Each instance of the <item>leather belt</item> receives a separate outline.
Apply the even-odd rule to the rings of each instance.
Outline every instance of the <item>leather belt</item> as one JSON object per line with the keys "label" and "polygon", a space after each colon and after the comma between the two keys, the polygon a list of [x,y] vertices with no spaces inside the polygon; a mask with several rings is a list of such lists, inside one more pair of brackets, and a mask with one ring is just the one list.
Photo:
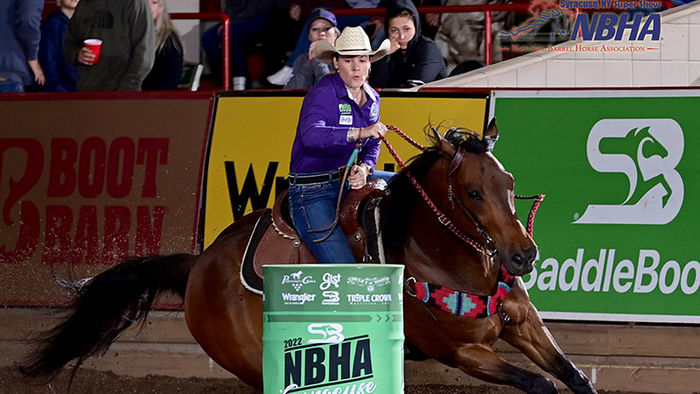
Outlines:
{"label": "leather belt", "polygon": [[308,175],[294,175],[290,174],[289,179],[289,185],[304,185],[322,183],[330,182],[336,180],[340,178],[340,170],[336,170],[327,173]]}

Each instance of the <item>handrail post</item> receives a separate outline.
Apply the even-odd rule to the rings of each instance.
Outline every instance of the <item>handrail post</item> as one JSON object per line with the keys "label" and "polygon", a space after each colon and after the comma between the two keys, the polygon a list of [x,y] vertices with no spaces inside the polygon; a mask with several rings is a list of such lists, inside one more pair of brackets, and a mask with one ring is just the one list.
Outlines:
{"label": "handrail post", "polygon": [[492,13],[489,9],[484,12],[484,47],[485,65],[487,66],[492,64]]}
{"label": "handrail post", "polygon": [[223,84],[224,90],[230,90],[232,81],[231,81],[230,58],[230,18],[227,17],[223,21],[223,38],[222,42],[223,46]]}

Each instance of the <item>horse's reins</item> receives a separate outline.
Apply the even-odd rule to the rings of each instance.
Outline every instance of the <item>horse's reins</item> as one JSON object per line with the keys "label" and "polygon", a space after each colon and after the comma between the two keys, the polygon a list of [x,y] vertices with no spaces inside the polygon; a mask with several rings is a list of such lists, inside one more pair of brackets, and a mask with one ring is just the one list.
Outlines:
{"label": "horse's reins", "polygon": [[[475,249],[476,251],[489,257],[493,257],[497,252],[491,237],[479,222],[469,211],[460,200],[454,197],[452,182],[452,176],[460,166],[464,156],[463,148],[459,147],[452,159],[448,173],[448,199],[452,204],[456,201],[459,208],[474,225],[477,231],[486,243],[486,248],[459,230],[450,218],[439,209],[411,173],[405,170],[405,174],[431,210],[436,216],[439,222],[448,229],[458,238]],[[309,232],[316,232],[327,231],[327,235],[313,242],[321,242],[327,239],[338,224],[340,207],[342,200],[343,186],[348,177],[349,169],[362,146],[359,140],[342,174],[341,186],[337,201],[335,218],[329,225],[318,229],[310,229]],[[536,212],[545,196],[541,194],[530,196],[514,195],[518,199],[535,199],[528,216],[526,231],[532,236],[534,228],[534,219]],[[413,146],[422,151],[426,151],[426,148],[395,126],[387,124],[387,129],[393,131]],[[383,134],[381,139],[399,166],[404,170],[408,167]]]}
{"label": "horse's reins", "polygon": [[[463,148],[458,148],[453,157],[448,174],[448,178],[450,183],[448,187],[448,198],[450,202],[457,201],[461,211],[473,222],[477,230],[486,242],[487,247],[482,246],[474,240],[463,233],[455,226],[451,219],[438,208],[410,172],[405,171],[405,174],[409,179],[423,199],[436,216],[439,222],[451,231],[456,236],[479,252],[487,256],[492,257],[496,251],[492,243],[493,242],[490,236],[468,210],[459,199],[454,198],[452,191],[452,175],[459,168],[464,156]],[[536,199],[529,213],[526,230],[531,237],[534,229],[534,219],[536,212],[545,196],[541,194],[530,196],[526,196],[514,195],[518,199]],[[427,149],[398,128],[392,125],[387,125],[388,130],[393,131],[416,148],[422,151]],[[396,151],[383,135],[381,139],[402,170],[408,168]]]}
{"label": "horse's reins", "polygon": [[[465,316],[473,318],[488,317],[496,312],[504,326],[510,321],[510,317],[504,309],[502,303],[515,282],[515,278],[506,272],[505,268],[501,265],[498,277],[498,290],[495,296],[487,296],[473,295],[445,288],[425,282],[419,282],[412,278],[406,280],[408,294],[422,301],[425,312],[437,322],[437,318],[424,306],[429,303],[447,312],[460,316]],[[448,173],[448,199],[452,205],[456,201],[459,208],[475,226],[477,231],[486,243],[486,248],[463,233],[455,226],[451,219],[436,206],[416,179],[406,169],[406,165],[393,147],[384,136],[380,136],[391,154],[414,186],[417,191],[442,224],[456,236],[479,252],[491,258],[498,252],[493,244],[493,240],[479,222],[453,193],[452,176],[460,166],[464,156],[464,151],[463,147],[458,147],[452,159]],[[545,196],[541,194],[530,196],[515,195],[515,199],[534,199],[533,205],[529,213],[526,228],[527,233],[532,237],[534,229],[534,218],[540,204]],[[395,126],[387,125],[388,129],[393,131],[419,150],[426,151],[425,147],[418,143]],[[447,305],[441,299],[451,293],[456,301],[454,305]],[[475,306],[467,312],[465,305]]]}

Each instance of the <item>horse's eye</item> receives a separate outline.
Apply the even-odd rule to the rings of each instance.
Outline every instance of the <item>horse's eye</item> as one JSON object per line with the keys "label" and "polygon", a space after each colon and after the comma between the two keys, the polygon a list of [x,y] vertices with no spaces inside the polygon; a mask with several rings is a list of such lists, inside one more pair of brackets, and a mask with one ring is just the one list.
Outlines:
{"label": "horse's eye", "polygon": [[477,191],[469,191],[468,194],[469,198],[476,201],[480,201],[484,199],[482,198],[481,194]]}

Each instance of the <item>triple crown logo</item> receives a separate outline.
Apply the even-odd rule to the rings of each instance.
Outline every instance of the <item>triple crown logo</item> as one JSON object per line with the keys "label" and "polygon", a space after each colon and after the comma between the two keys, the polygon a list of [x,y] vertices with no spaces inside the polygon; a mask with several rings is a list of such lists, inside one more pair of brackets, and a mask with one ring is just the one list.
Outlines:
{"label": "triple crown logo", "polygon": [[629,181],[629,191],[625,200],[618,205],[588,205],[583,215],[572,223],[619,224],[645,224],[662,225],[671,222],[681,209],[684,193],[683,181],[676,168],[682,156],[684,147],[684,136],[680,126],[674,119],[604,119],[597,122],[592,128],[587,141],[587,155],[592,168],[599,172],[620,173],[626,175]]}

